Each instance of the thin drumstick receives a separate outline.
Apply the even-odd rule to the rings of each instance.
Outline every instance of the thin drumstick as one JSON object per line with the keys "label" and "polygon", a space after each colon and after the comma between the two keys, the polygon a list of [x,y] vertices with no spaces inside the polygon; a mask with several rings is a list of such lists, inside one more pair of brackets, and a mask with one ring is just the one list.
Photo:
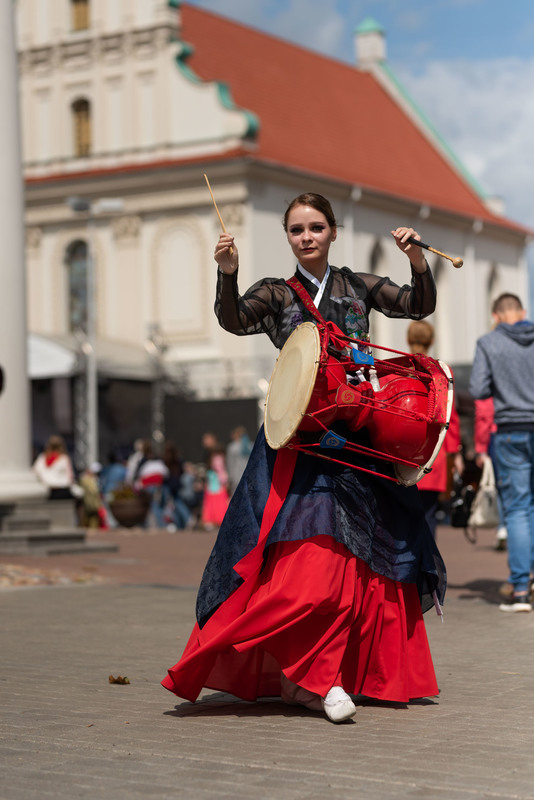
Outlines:
{"label": "thin drumstick", "polygon": [[423,242],[412,237],[409,237],[407,241],[422,248],[426,249],[434,253],[443,257],[451,262],[455,268],[461,268],[463,265],[463,260],[460,258],[455,258],[442,252]]}
{"label": "thin drumstick", "polygon": [[[204,177],[211,196],[212,201],[218,217],[222,230],[225,234],[227,232],[222,218],[217,206],[210,184],[208,178],[206,174],[204,174]],[[229,254],[233,256],[233,249],[231,246],[229,249]]]}

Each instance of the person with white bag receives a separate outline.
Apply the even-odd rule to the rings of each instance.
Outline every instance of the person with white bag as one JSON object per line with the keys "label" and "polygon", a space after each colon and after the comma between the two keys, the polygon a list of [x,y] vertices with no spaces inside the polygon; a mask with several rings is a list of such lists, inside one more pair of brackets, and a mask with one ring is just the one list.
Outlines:
{"label": "person with white bag", "polygon": [[526,313],[519,298],[513,294],[507,293],[499,296],[493,304],[492,313],[495,329],[478,339],[468,391],[475,399],[494,398],[495,421],[497,428],[494,438],[494,451],[499,494],[501,499],[508,536],[508,561],[513,592],[509,599],[498,607],[505,612],[532,612],[531,576],[534,565],[534,323],[525,319]]}
{"label": "person with white bag", "polygon": [[483,462],[481,479],[472,505],[468,523],[468,528],[492,528],[497,526],[499,522],[498,496],[494,471],[491,459],[488,457]]}
{"label": "person with white bag", "polygon": [[[492,396],[487,398],[475,400],[474,407],[475,412],[474,421],[474,436],[475,460],[478,467],[482,469],[485,460],[491,457],[493,469],[495,473],[493,438],[497,429],[494,420],[494,404]],[[494,548],[498,551],[505,551],[507,547],[507,533],[500,498],[497,492],[497,499],[499,514]],[[506,596],[510,593],[506,591]]]}

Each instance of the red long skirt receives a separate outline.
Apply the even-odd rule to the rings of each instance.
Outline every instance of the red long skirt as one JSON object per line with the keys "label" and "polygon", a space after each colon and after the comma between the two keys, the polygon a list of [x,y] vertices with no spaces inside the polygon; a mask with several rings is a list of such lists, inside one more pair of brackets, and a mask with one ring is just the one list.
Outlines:
{"label": "red long skirt", "polygon": [[366,564],[329,536],[317,536],[309,540],[271,544],[265,566],[241,611],[228,613],[224,602],[201,630],[196,625],[181,659],[168,673],[161,685],[180,696],[194,702],[203,687],[226,692],[249,701],[262,696],[280,696],[280,672],[293,682],[324,697],[332,686],[341,685],[348,693],[359,694],[387,701],[406,702],[411,699],[439,694],[416,586],[397,582],[374,573]]}

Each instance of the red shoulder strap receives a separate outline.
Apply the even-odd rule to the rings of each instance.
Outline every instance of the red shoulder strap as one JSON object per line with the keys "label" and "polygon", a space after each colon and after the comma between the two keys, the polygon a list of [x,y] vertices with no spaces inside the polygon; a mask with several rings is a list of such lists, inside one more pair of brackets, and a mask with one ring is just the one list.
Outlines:
{"label": "red shoulder strap", "polygon": [[330,342],[341,351],[346,347],[348,338],[338,326],[331,321],[325,321],[313,302],[312,298],[298,279],[294,276],[285,281],[296,293],[312,316],[313,316],[317,323],[327,330]]}
{"label": "red shoulder strap", "polygon": [[326,326],[326,322],[314,304],[312,298],[301,283],[296,276],[293,276],[289,279],[285,281],[296,293],[304,304],[306,308],[318,322]]}

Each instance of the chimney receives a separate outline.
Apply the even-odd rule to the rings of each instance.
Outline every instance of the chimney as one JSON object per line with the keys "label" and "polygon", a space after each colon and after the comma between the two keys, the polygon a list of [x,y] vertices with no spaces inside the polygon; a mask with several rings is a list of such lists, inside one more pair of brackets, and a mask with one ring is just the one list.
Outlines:
{"label": "chimney", "polygon": [[386,42],[384,28],[373,19],[369,17],[364,20],[355,30],[355,44],[356,60],[357,66],[363,69],[369,69],[378,62],[382,62],[386,60]]}
{"label": "chimney", "polygon": [[503,197],[495,195],[491,195],[484,198],[484,202],[489,211],[497,216],[504,216],[506,210],[505,201]]}

